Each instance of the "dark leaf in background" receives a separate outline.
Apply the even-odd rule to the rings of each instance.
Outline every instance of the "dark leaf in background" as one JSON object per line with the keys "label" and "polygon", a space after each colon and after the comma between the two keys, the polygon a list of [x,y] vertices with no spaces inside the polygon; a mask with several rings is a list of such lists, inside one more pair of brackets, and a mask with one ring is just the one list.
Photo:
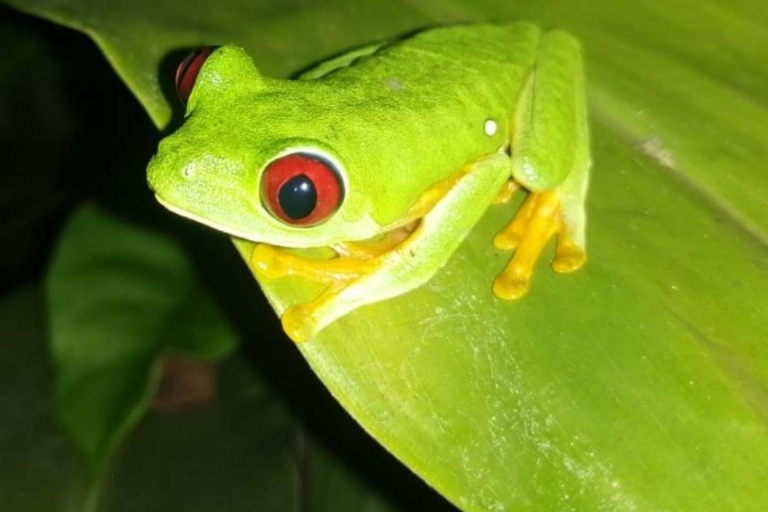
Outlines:
{"label": "dark leaf in background", "polygon": [[57,369],[56,394],[58,416],[88,457],[95,474],[99,474],[110,451],[119,440],[143,415],[156,390],[160,356],[169,353],[180,353],[199,359],[218,360],[231,353],[236,344],[235,335],[200,286],[190,263],[180,248],[165,238],[134,226],[87,204],[75,213],[63,231],[48,276],[53,360]]}
{"label": "dark leaf in background", "polygon": [[[228,511],[234,512],[307,510],[349,512],[383,512],[391,509],[326,450],[307,440],[278,401],[242,358],[236,357],[218,367],[217,401],[205,407],[173,412],[150,412],[118,451],[103,485],[100,512],[134,512],[151,510]],[[0,510],[20,512],[83,511],[88,485],[82,461],[70,441],[53,421],[52,382],[44,330],[46,306],[41,290],[35,286],[24,287],[0,300],[0,405],[4,414],[0,427]],[[297,455],[297,440],[301,440],[303,457]]]}

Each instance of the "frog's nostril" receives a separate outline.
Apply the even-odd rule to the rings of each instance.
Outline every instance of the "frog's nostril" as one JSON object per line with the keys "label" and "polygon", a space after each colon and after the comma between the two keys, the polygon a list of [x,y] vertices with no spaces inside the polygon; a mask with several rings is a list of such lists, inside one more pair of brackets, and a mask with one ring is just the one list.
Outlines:
{"label": "frog's nostril", "polygon": [[194,178],[195,173],[193,168],[189,166],[182,168],[182,176],[189,179]]}

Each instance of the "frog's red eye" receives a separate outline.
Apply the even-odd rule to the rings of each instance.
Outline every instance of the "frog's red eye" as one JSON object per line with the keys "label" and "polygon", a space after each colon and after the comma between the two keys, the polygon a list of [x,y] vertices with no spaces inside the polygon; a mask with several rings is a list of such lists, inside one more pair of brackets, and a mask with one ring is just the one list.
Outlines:
{"label": "frog's red eye", "polygon": [[338,209],[343,199],[343,183],[335,167],[327,161],[314,155],[303,153],[295,153],[278,158],[270,163],[264,171],[261,180],[262,200],[269,211],[276,217],[289,224],[306,226],[316,224],[325,220]]}
{"label": "frog's red eye", "polygon": [[208,56],[218,47],[212,46],[197,49],[191,52],[180,62],[176,69],[175,78],[176,91],[181,101],[186,104],[200,70]]}

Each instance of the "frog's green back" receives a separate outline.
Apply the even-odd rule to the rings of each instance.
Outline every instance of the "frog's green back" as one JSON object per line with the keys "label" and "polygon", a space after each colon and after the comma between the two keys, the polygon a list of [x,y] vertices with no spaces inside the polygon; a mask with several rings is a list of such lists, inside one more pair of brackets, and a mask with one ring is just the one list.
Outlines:
{"label": "frog's green back", "polygon": [[[514,106],[535,59],[540,31],[528,22],[505,25],[469,25],[430,29],[398,42],[349,54],[321,65],[304,80],[288,80],[265,77],[258,72],[252,59],[239,47],[225,46],[209,55],[190,93],[186,118],[180,129],[162,141],[148,171],[149,181],[159,200],[176,212],[238,237],[288,247],[327,246],[338,242],[371,238],[401,220],[415,201],[430,186],[509,144],[509,125]],[[264,169],[278,157],[297,152],[315,153],[334,163],[343,179],[343,200],[337,211],[322,222],[308,226],[294,226],[277,219],[263,203],[262,178]]]}
{"label": "frog's green back", "polygon": [[[377,221],[384,225],[397,221],[418,196],[425,189],[473,161],[497,150],[508,142],[509,119],[519,92],[534,61],[539,32],[535,25],[521,22],[507,25],[461,25],[428,30],[393,44],[380,47],[370,55],[357,58],[351,65],[334,70],[312,83],[311,93],[331,98],[341,124],[323,135],[325,140],[341,154],[341,158],[350,165],[355,187],[369,197],[380,199],[375,208]],[[491,137],[485,133],[485,122],[491,118],[497,123],[497,133]]]}

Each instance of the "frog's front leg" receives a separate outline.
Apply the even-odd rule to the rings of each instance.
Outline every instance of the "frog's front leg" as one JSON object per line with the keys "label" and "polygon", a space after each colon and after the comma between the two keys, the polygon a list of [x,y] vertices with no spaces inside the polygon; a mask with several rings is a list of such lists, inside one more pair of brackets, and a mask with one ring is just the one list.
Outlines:
{"label": "frog's front leg", "polygon": [[364,273],[369,272],[375,267],[374,259],[391,250],[408,237],[415,227],[408,225],[390,230],[379,239],[371,242],[343,242],[331,246],[336,253],[335,257],[328,259],[306,258],[280,247],[262,243],[256,245],[251,253],[250,266],[260,276],[271,279],[289,276],[299,276],[315,282],[330,284],[337,284],[349,281]]}
{"label": "frog's front leg", "polygon": [[553,31],[543,36],[537,54],[537,62],[519,99],[512,124],[512,173],[515,180],[531,192],[510,224],[500,231],[494,240],[494,245],[501,250],[515,250],[514,257],[494,282],[494,293],[501,298],[510,299],[518,298],[526,293],[534,266],[549,239],[556,235],[558,240],[552,267],[556,272],[569,272],[579,269],[586,261],[585,242],[585,217],[584,206],[589,173],[590,160],[583,73],[579,43],[565,32]]}
{"label": "frog's front leg", "polygon": [[370,259],[358,258],[357,262],[364,262],[365,268],[351,279],[342,279],[334,282],[316,299],[310,302],[289,307],[282,315],[282,323],[287,334],[296,342],[308,340],[325,326],[349,312],[361,306],[403,294],[425,283],[445,264],[497,195],[509,175],[509,158],[503,151],[474,163],[468,170],[422,218],[415,230],[403,241],[390,250]]}
{"label": "frog's front leg", "polygon": [[266,244],[257,244],[254,248],[250,260],[251,266],[260,276],[271,279],[289,276],[298,276],[314,281],[328,284],[349,281],[370,270],[373,266],[371,258],[367,257],[342,255],[329,259],[312,259],[302,257],[282,248]]}

